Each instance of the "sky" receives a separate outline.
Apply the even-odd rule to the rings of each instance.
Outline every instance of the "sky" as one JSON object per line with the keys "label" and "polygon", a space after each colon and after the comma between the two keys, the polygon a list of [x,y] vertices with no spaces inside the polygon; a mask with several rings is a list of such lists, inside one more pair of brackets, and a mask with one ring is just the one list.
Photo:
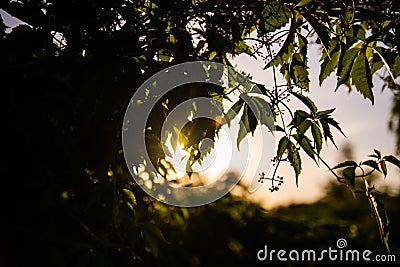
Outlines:
{"label": "sky", "polygon": [[[335,75],[331,75],[320,87],[318,82],[320,50],[316,47],[311,45],[309,52],[310,91],[308,95],[316,104],[319,110],[336,108],[333,116],[339,123],[347,138],[341,135],[333,128],[333,134],[339,149],[338,151],[331,143],[324,145],[320,155],[332,166],[340,162],[342,153],[340,149],[347,144],[351,144],[354,150],[354,161],[360,161],[365,160],[375,147],[385,154],[395,154],[395,134],[388,129],[388,124],[392,102],[392,93],[388,90],[381,91],[382,84],[375,76],[374,83],[375,104],[373,105],[354,90],[349,94],[345,88],[339,88],[335,93],[336,83]],[[268,189],[269,185],[265,184],[254,193],[249,195],[249,198],[260,203],[263,207],[270,209],[282,205],[287,205],[295,203],[310,203],[324,196],[324,188],[330,181],[335,181],[335,177],[327,171],[326,167],[322,165],[318,167],[315,163],[302,153],[303,169],[299,179],[299,186],[296,187],[293,170],[286,164],[281,164],[278,174],[284,177],[284,182],[279,191],[271,193]],[[261,171],[267,171],[267,167],[258,163],[268,161],[270,156],[267,152],[265,156],[260,149],[261,143],[270,150],[271,140],[265,130],[257,130],[254,137],[247,137],[243,142],[239,157],[233,154],[235,149],[230,142],[236,143],[237,129],[224,129],[223,137],[216,145],[215,152],[211,154],[214,158],[214,167],[210,168],[207,174],[211,176],[230,171],[244,171],[235,169],[235,165],[242,167],[241,160],[248,160],[244,181],[247,183]],[[246,55],[242,55],[232,60],[237,70],[250,74],[253,81],[272,86],[272,74],[262,70],[265,63],[261,60],[256,60]],[[400,185],[399,172],[389,164],[388,169],[389,173],[386,179],[381,178],[376,186],[389,186],[392,192],[399,192]],[[0,9],[0,13],[7,26],[13,27],[22,22],[10,16]],[[306,109],[302,104],[294,100],[289,103],[290,107]],[[240,193],[240,189],[235,189],[232,193]],[[232,163],[226,165],[227,161]]]}
{"label": "sky", "polygon": [[[388,129],[388,124],[392,102],[392,93],[388,90],[381,91],[382,83],[378,77],[374,77],[374,88],[375,102],[373,106],[370,101],[365,99],[354,89],[349,94],[346,88],[340,87],[335,93],[336,85],[336,78],[333,73],[320,87],[318,78],[320,66],[319,60],[321,53],[316,46],[310,46],[309,54],[310,91],[307,95],[312,99],[320,110],[336,108],[332,115],[339,123],[347,137],[343,137],[337,130],[333,129],[334,138],[339,149],[337,150],[332,143],[325,144],[321,152],[322,158],[332,166],[340,162],[342,153],[341,148],[348,144],[352,146],[354,159],[357,162],[367,159],[368,154],[372,154],[374,148],[381,150],[383,154],[395,154],[395,134]],[[259,201],[267,208],[273,208],[280,205],[288,205],[292,203],[307,203],[312,202],[324,195],[324,187],[331,181],[335,181],[335,177],[327,171],[326,167],[322,165],[319,167],[303,153],[302,157],[304,168],[299,178],[299,188],[296,187],[294,175],[289,166],[285,166],[278,172],[285,177],[285,183],[279,191],[271,193],[266,189],[261,189],[257,191],[253,198]],[[262,70],[265,64],[261,61],[253,59],[246,55],[241,55],[234,60],[238,70],[242,70],[250,74],[254,81],[272,85],[272,75]],[[386,179],[381,179],[376,183],[378,190],[380,185],[391,187],[390,191],[394,193],[399,192],[400,184],[398,170],[390,166],[388,175]],[[308,109],[301,103],[295,99],[288,104],[295,108]]]}

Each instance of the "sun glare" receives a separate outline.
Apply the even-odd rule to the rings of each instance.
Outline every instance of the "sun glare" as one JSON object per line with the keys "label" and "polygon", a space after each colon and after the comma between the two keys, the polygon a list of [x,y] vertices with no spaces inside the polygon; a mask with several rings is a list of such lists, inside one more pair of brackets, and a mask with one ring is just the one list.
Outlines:
{"label": "sun glare", "polygon": [[[203,158],[201,162],[197,161],[191,166],[193,172],[199,176],[204,184],[208,184],[218,179],[223,173],[227,171],[232,153],[231,145],[231,141],[228,133],[221,129],[219,135],[214,141],[210,139],[205,139],[201,142],[214,142],[214,147],[208,155]],[[171,163],[175,171],[172,170],[168,172],[170,180],[178,180],[187,176],[186,170],[186,166],[191,154],[185,148],[184,144],[178,143],[175,152],[171,144],[171,136],[168,136],[165,145],[171,153],[166,158],[167,161]]]}

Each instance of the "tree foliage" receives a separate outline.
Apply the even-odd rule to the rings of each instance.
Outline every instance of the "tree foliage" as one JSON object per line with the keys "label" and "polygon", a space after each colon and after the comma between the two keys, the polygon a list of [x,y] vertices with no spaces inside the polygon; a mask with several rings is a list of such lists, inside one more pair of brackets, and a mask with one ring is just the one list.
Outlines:
{"label": "tree foliage", "polygon": [[[265,70],[274,73],[275,83],[272,88],[253,83],[243,75],[248,91],[257,86],[263,94],[263,98],[251,98],[246,101],[240,91],[231,92],[241,95],[224,116],[226,124],[239,114],[242,122],[237,141],[238,146],[248,133],[253,133],[257,127],[264,124],[281,135],[275,157],[277,170],[281,163],[290,162],[297,182],[300,178],[302,167],[301,150],[317,163],[326,165],[320,154],[325,141],[335,143],[332,130],[345,134],[333,116],[335,109],[319,110],[317,104],[307,96],[310,86],[307,51],[310,45],[319,45],[322,51],[319,81],[321,85],[332,73],[337,78],[337,85],[355,89],[363,97],[374,104],[373,75],[383,79],[386,88],[394,93],[392,128],[398,132],[400,59],[399,44],[400,7],[398,1],[316,1],[312,0],[292,1],[198,1],[194,0],[152,1],[67,1],[63,0],[35,1],[2,1],[2,9],[25,23],[10,30],[1,22],[0,50],[2,82],[6,101],[6,124],[11,126],[8,134],[18,142],[5,144],[12,155],[6,162],[8,188],[18,191],[18,197],[8,200],[10,213],[10,248],[29,252],[27,258],[41,262],[39,250],[49,251],[47,262],[54,263],[60,258],[70,258],[64,265],[91,264],[120,265],[127,262],[147,265],[158,255],[158,245],[167,242],[156,223],[160,221],[153,209],[155,205],[132,181],[123,159],[120,138],[124,111],[133,91],[145,80],[156,72],[174,64],[198,60],[210,60],[230,65],[232,56],[245,54],[265,61]],[[382,203],[368,181],[366,168],[387,175],[386,162],[400,167],[396,157],[376,151],[371,158],[360,163],[346,162],[330,169],[340,182],[346,184],[355,194],[360,193],[366,196],[377,219],[382,240],[388,249],[388,220]],[[193,85],[160,100],[148,123],[147,143],[154,163],[165,170],[163,148],[160,142],[160,116],[164,116],[178,104],[190,98],[202,96],[220,100],[230,98],[225,88]],[[204,136],[215,138],[221,126],[207,121],[199,121],[188,126],[179,138],[194,160],[199,154],[200,141]],[[304,110],[291,110],[285,102],[289,99],[296,99],[304,104]],[[258,121],[248,107],[251,101],[262,118]],[[185,210],[174,210],[174,216],[185,218]],[[266,114],[265,103],[272,107],[272,114]],[[290,121],[284,119],[283,112],[290,114]],[[344,167],[341,176],[334,171]],[[14,239],[22,234],[25,241]],[[277,77],[283,77],[284,83],[279,83]],[[359,187],[359,180],[363,181],[364,187]],[[356,170],[363,170],[359,176]]]}

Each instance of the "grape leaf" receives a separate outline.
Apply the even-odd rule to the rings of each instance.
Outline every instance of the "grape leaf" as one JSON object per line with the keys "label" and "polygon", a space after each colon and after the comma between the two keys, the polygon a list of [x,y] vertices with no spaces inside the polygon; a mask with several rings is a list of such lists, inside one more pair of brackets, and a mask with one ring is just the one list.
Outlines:
{"label": "grape leaf", "polygon": [[385,161],[381,161],[380,164],[381,168],[385,178],[386,178],[387,174],[387,169],[386,162]]}
{"label": "grape leaf", "polygon": [[291,92],[292,96],[293,95],[306,105],[310,110],[313,113],[311,114],[316,114],[317,110],[315,103],[309,98],[306,96],[295,92]]}
{"label": "grape leaf", "polygon": [[376,194],[370,192],[370,187],[367,181],[368,180],[365,180],[366,192],[369,201],[371,205],[371,208],[373,211],[378,225],[380,236],[388,251],[390,252],[389,243],[388,245],[389,231],[389,221],[384,205],[376,196]]}
{"label": "grape leaf", "polygon": [[342,55],[344,53],[342,60],[340,60],[340,63],[338,67],[338,71],[337,76],[338,78],[336,90],[340,87],[339,86],[345,83],[349,80],[351,71],[355,60],[361,49],[362,48],[356,47],[343,51],[345,50],[341,50]]}
{"label": "grape leaf", "polygon": [[302,167],[301,166],[301,158],[297,147],[296,147],[289,139],[287,148],[288,152],[288,159],[292,166],[295,173],[296,185],[298,188],[298,179],[301,172]]}
{"label": "grape leaf", "polygon": [[277,1],[268,1],[261,13],[262,16],[260,28],[261,31],[272,32],[287,24],[292,15],[292,13],[286,6],[281,3]]}
{"label": "grape leaf", "polygon": [[244,102],[245,101],[241,98],[239,98],[239,100],[225,113],[224,117],[229,127],[231,122],[237,115],[238,115],[243,106]]}
{"label": "grape leaf", "polygon": [[239,150],[239,146],[241,142],[250,131],[253,135],[257,125],[257,119],[252,110],[250,109],[248,104],[246,103],[244,106],[243,115],[242,113],[237,140],[237,147]]}
{"label": "grape leaf", "polygon": [[286,136],[285,136],[281,138],[278,144],[277,154],[276,159],[279,160],[282,156],[285,151],[286,151],[289,140]]}
{"label": "grape leaf", "polygon": [[349,185],[354,191],[355,187],[355,168],[354,166],[352,167],[348,167],[343,170],[344,181],[345,181],[347,185]]}
{"label": "grape leaf", "polygon": [[271,110],[269,106],[269,103],[263,99],[258,97],[253,97],[252,100],[255,104],[257,109],[258,109],[258,116],[259,122],[261,125],[265,125],[270,131],[272,134],[275,130],[275,119]]}
{"label": "grape leaf", "polygon": [[290,76],[295,83],[295,85],[301,88],[308,90],[310,81],[309,79],[309,75],[306,56],[305,58],[299,53],[295,53],[294,55],[293,53],[292,61],[290,65],[290,69],[289,70]]}
{"label": "grape leaf", "polygon": [[358,55],[354,63],[354,65],[351,72],[352,83],[356,86],[357,91],[359,91],[363,97],[369,99],[374,105],[374,97],[372,89],[373,84],[372,83],[372,76],[370,68],[366,54],[364,50],[358,54]]}
{"label": "grape leaf", "polygon": [[354,161],[348,160],[343,162],[342,162],[333,167],[332,169],[336,169],[346,167],[356,167],[359,165]]}
{"label": "grape leaf", "polygon": [[328,137],[337,149],[337,146],[335,142],[334,141],[332,133],[330,130],[329,124],[326,121],[322,120],[320,122],[322,127],[324,137],[325,141],[327,141]]}
{"label": "grape leaf", "polygon": [[329,55],[325,57],[322,64],[321,63],[321,68],[319,78],[320,87],[321,86],[324,80],[335,70],[338,65],[340,57],[341,50],[341,46],[340,45],[336,39],[335,38],[332,42],[331,46],[328,53]]}
{"label": "grape leaf", "polygon": [[317,163],[316,159],[315,158],[315,154],[311,141],[307,136],[300,134],[294,134],[293,137],[304,151],[305,153]]}
{"label": "grape leaf", "polygon": [[245,106],[243,113],[241,117],[240,123],[237,140],[237,147],[239,150],[239,146],[241,142],[247,134],[248,133],[250,128],[249,126],[248,117],[245,111],[246,111],[247,107]]}
{"label": "grape leaf", "polygon": [[290,24],[291,22],[290,27],[288,35],[285,41],[280,49],[278,53],[264,68],[264,70],[273,66],[288,64],[292,56],[295,51],[294,41],[295,39],[295,33],[297,29],[298,26],[295,19],[291,19]]}
{"label": "grape leaf", "polygon": [[303,6],[308,4],[314,0],[301,0],[300,2],[295,5],[298,7]]}
{"label": "grape leaf", "polygon": [[329,29],[322,23],[316,18],[314,17],[312,13],[308,12],[307,13],[305,12],[306,13],[301,13],[301,14],[307,21],[315,31],[325,48],[325,49],[329,49],[330,45],[331,39],[329,35]]}
{"label": "grape leaf", "polygon": [[400,168],[400,160],[395,157],[391,155],[387,155],[389,156],[384,156],[382,159],[385,161],[389,162],[393,164],[399,168]]}
{"label": "grape leaf", "polygon": [[361,164],[361,165],[365,165],[377,170],[380,171],[378,163],[374,160],[365,160],[367,161],[363,161]]}
{"label": "grape leaf", "polygon": [[322,138],[322,134],[320,129],[317,124],[313,124],[311,128],[312,135],[314,140],[315,147],[317,152],[317,155],[319,155],[322,148],[322,142],[323,142]]}

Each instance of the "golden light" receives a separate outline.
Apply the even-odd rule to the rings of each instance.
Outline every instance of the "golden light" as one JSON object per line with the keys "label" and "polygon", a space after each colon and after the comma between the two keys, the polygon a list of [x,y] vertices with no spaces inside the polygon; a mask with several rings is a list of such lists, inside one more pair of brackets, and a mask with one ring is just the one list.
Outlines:
{"label": "golden light", "polygon": [[[201,180],[203,184],[208,184],[219,178],[223,173],[227,171],[232,154],[231,141],[228,133],[222,129],[221,129],[218,136],[215,141],[203,139],[203,142],[209,141],[210,142],[214,142],[214,147],[209,154],[202,159],[201,163],[197,160],[192,166],[193,172]],[[177,180],[189,177],[186,172],[186,165],[191,155],[190,152],[185,149],[185,145],[178,142],[175,152],[171,144],[171,135],[166,140],[166,146],[169,150],[172,157],[166,155],[166,160],[172,165],[175,170],[169,169],[168,172],[168,180]]]}

